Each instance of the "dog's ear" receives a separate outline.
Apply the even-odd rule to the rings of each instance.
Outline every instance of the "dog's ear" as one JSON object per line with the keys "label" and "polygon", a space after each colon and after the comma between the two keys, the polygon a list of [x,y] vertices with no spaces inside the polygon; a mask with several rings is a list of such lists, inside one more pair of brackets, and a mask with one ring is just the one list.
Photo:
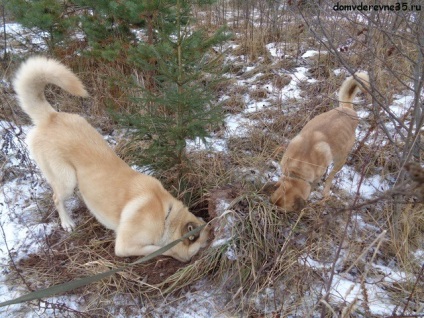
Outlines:
{"label": "dog's ear", "polygon": [[[196,224],[192,222],[188,222],[185,227],[185,231],[184,229],[183,234],[184,235],[193,230],[197,227],[197,224]],[[199,236],[201,234],[197,233],[196,234],[189,236],[188,239],[190,242],[194,242]]]}
{"label": "dog's ear", "polygon": [[293,209],[295,211],[301,211],[306,205],[306,201],[302,198],[300,196],[296,196],[294,200]]}

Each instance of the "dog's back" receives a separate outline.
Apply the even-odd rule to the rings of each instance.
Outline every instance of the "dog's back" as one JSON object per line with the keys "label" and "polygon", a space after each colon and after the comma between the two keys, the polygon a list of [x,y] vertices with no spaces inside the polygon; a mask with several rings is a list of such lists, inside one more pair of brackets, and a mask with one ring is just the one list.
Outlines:
{"label": "dog's back", "polygon": [[[360,84],[353,76],[346,79],[342,84],[339,91],[339,107],[318,115],[307,123],[297,137],[292,140],[287,149],[285,156],[297,158],[301,157],[308,161],[313,162],[318,160],[323,163],[332,159],[331,157],[338,153],[346,154],[351,148],[355,140],[355,130],[359,122],[357,115],[353,107],[353,100],[361,89],[361,85],[368,87],[368,83],[369,79],[367,73],[356,73],[355,76],[359,78]],[[326,152],[324,143],[328,144],[331,155],[326,155]],[[311,158],[308,160],[308,157],[322,157],[320,158]]]}
{"label": "dog's back", "polygon": [[336,172],[340,170],[346,161],[347,156],[355,141],[355,131],[359,121],[352,103],[354,98],[363,86],[368,87],[368,75],[364,73],[356,73],[355,76],[347,78],[343,83],[339,91],[339,107],[318,115],[308,122],[297,136],[292,139],[285,152],[281,162],[283,175],[277,185],[277,189],[271,197],[272,202],[288,210],[302,209],[310,193],[316,183],[324,174],[328,166],[333,162],[334,166],[327,179],[323,193],[328,196],[332,180]]}
{"label": "dog's back", "polygon": [[[64,65],[55,60],[42,57],[34,57],[28,59],[18,70],[13,83],[21,107],[30,117],[35,125],[28,134],[27,141],[30,152],[53,189],[55,203],[60,215],[63,227],[68,230],[74,227],[74,223],[65,211],[64,201],[72,195],[74,189],[78,185],[85,202],[91,209],[94,214],[99,209],[95,203],[100,202],[98,198],[105,195],[112,196],[111,193],[103,193],[105,177],[109,180],[113,178],[113,174],[119,172],[119,177],[130,180],[135,172],[131,169],[119,158],[115,154],[102,137],[84,118],[76,114],[55,111],[45,97],[44,90],[47,84],[54,84],[74,95],[84,97],[89,96],[83,85],[76,75]],[[111,220],[101,219],[106,227],[113,228],[120,215],[110,215]],[[113,207],[114,203],[110,203],[108,207]],[[90,194],[96,192],[95,197]]]}
{"label": "dog's back", "polygon": [[[325,135],[330,143],[334,139],[338,139],[349,140],[348,136],[344,136],[343,132],[348,131],[350,136],[353,130],[354,133],[359,121],[356,112],[353,108],[353,100],[362,88],[362,86],[369,87],[368,85],[369,78],[367,73],[356,73],[355,76],[348,77],[342,84],[339,90],[339,107],[316,116],[306,124],[300,133],[301,134],[309,133],[321,133]],[[313,136],[312,140],[319,139],[319,134],[316,134],[315,139]],[[355,77],[356,77],[360,80],[358,81]]]}
{"label": "dog's back", "polygon": [[[82,169],[93,169],[101,163],[112,163],[116,171],[116,166],[127,166],[115,154],[102,137],[84,118],[76,114],[55,111],[45,97],[44,90],[47,84],[53,84],[76,96],[87,97],[88,93],[79,79],[71,70],[56,60],[43,57],[32,57],[22,64],[16,75],[13,83],[21,107],[30,117],[35,125],[29,133],[27,139],[27,143],[31,154],[39,165],[50,184],[58,183],[53,180],[61,176],[64,180],[78,178],[77,174],[83,174]],[[72,167],[81,167],[76,170]]]}

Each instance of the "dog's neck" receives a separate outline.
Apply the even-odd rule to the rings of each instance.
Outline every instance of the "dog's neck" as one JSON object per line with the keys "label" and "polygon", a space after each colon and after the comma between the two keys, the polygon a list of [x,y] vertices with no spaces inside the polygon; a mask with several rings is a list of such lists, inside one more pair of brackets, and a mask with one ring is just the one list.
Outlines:
{"label": "dog's neck", "polygon": [[289,172],[285,174],[285,176],[290,178],[300,180],[307,183],[312,187],[312,183],[301,176],[293,172]]}

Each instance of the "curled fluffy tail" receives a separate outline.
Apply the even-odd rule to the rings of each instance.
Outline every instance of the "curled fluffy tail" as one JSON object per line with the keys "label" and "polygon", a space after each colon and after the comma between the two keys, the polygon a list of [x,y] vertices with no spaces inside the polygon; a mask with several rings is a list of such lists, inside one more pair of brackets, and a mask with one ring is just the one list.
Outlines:
{"label": "curled fluffy tail", "polygon": [[87,97],[88,94],[79,78],[69,69],[58,61],[44,57],[32,57],[22,64],[16,73],[13,85],[21,107],[30,117],[35,125],[37,125],[48,119],[55,111],[45,97],[44,91],[46,84],[53,84],[76,96]]}
{"label": "curled fluffy tail", "polygon": [[353,100],[359,91],[362,90],[364,86],[369,88],[369,76],[365,73],[357,72],[354,76],[348,77],[343,83],[339,91],[339,104],[344,107],[353,108],[353,103],[352,105]]}

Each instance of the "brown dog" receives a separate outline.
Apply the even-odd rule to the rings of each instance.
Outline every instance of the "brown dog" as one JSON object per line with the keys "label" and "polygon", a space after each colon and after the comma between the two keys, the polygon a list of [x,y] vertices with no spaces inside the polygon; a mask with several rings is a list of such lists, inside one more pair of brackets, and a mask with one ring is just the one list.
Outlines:
{"label": "brown dog", "polygon": [[[188,211],[187,207],[165,190],[157,179],[134,171],[112,151],[103,138],[88,122],[79,115],[55,111],[45,98],[44,89],[47,84],[54,84],[74,95],[85,97],[89,96],[83,85],[73,72],[55,60],[39,57],[33,57],[24,62],[17,73],[13,84],[22,108],[31,118],[35,126],[28,135],[27,142],[31,153],[53,190],[53,196],[63,229],[70,231],[76,226],[65,208],[64,201],[73,194],[74,188],[78,185],[81,194],[88,208],[100,223],[116,232],[115,254],[119,257],[148,255],[205,223]],[[191,236],[164,253],[183,262],[187,261],[203,247],[207,244],[210,229],[206,227],[199,234]]]}
{"label": "brown dog", "polygon": [[354,77],[347,78],[342,85],[339,92],[339,107],[319,115],[308,122],[301,131],[288,145],[281,162],[282,176],[275,186],[277,188],[271,196],[271,202],[289,211],[301,210],[305,205],[310,193],[324,173],[332,161],[334,166],[327,178],[323,192],[324,197],[328,197],[332,181],[336,173],[342,168],[355,141],[355,130],[359,121],[356,113],[353,108],[352,101],[362,88],[361,84],[369,87],[369,76],[364,73],[356,73]]}

